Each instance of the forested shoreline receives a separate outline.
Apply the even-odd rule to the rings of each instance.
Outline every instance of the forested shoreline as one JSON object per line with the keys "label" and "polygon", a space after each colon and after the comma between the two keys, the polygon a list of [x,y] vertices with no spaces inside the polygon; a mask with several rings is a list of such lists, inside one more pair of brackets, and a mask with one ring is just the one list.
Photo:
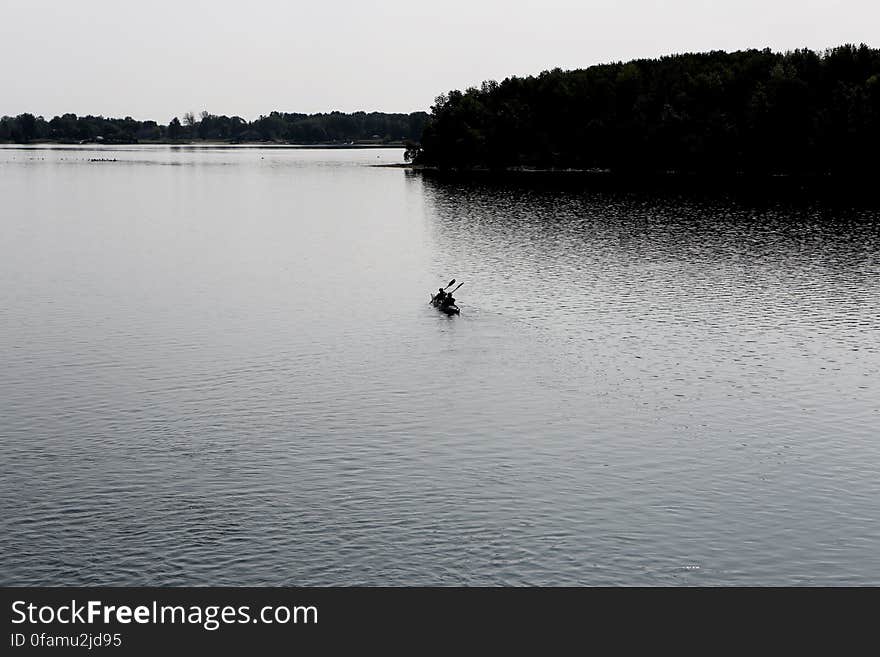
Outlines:
{"label": "forested shoreline", "polygon": [[780,53],[764,50],[686,54],[600,65],[569,71],[557,69],[532,76],[484,82],[481,87],[441,94],[434,103],[420,144],[411,144],[407,156],[417,165],[444,170],[578,169],[619,173],[756,174],[880,174],[880,49],[847,45],[820,52],[802,50]]}
{"label": "forested shoreline", "polygon": [[215,115],[205,111],[197,116],[187,112],[182,119],[175,117],[164,125],[152,120],[139,121],[132,118],[106,118],[101,116],[66,114],[47,120],[40,116],[25,113],[14,117],[4,116],[0,119],[0,142],[26,143],[41,142],[131,144],[145,142],[179,142],[206,141],[236,143],[257,142],[311,144],[372,143],[378,144],[419,140],[427,117],[426,112],[414,112],[409,114],[372,112],[306,114],[273,112],[250,122],[236,116]]}
{"label": "forested shoreline", "polygon": [[535,76],[513,77],[439,95],[429,113],[336,112],[313,114],[271,112],[253,121],[205,112],[175,117],[164,125],[155,121],[66,114],[48,119],[30,114],[0,117],[0,142],[118,143],[185,142],[331,144],[406,144],[405,158],[424,168],[450,171],[575,170],[631,174],[880,175],[880,50],[864,46],[845,45],[819,52],[806,49],[780,53],[768,49],[684,54],[597,65],[582,69],[545,71]]}

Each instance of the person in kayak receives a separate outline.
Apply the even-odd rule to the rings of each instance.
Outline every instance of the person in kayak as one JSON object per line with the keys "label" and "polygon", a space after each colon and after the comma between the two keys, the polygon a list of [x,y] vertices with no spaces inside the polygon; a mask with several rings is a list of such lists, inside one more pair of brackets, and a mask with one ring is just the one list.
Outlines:
{"label": "person in kayak", "polygon": [[440,304],[440,307],[445,309],[450,306],[455,304],[455,300],[451,293],[446,294]]}
{"label": "person in kayak", "polygon": [[447,294],[443,288],[439,288],[439,292],[438,293],[435,297],[435,302],[439,304],[443,303],[445,299],[447,296]]}

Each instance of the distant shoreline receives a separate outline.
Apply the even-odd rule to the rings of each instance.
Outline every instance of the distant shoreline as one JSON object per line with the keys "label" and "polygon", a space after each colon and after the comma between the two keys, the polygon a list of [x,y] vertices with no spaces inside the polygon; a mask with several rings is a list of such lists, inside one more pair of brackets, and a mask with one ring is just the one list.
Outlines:
{"label": "distant shoreline", "polygon": [[202,146],[235,147],[288,148],[311,149],[400,149],[405,148],[403,142],[374,143],[370,142],[336,143],[301,143],[246,141],[238,142],[207,140],[142,140],[135,142],[102,142],[90,141],[84,142],[53,140],[33,140],[26,143],[9,141],[0,141],[0,145],[26,147],[49,145],[95,147],[144,146]]}

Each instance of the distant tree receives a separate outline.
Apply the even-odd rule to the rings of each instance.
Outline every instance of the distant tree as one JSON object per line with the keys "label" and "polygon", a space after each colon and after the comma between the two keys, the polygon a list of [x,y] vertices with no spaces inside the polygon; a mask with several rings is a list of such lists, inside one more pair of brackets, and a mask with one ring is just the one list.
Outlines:
{"label": "distant tree", "polygon": [[32,115],[0,118],[0,141],[21,141],[44,138],[62,141],[93,141],[99,137],[109,143],[132,143],[141,140],[194,138],[236,141],[288,141],[302,143],[340,143],[373,139],[373,135],[383,135],[386,142],[401,142],[406,139],[415,141],[421,136],[427,117],[426,113],[397,114],[356,112],[352,113],[336,112],[313,114],[271,112],[250,123],[237,116],[215,115],[203,110],[197,119],[190,111],[183,116],[183,124],[176,116],[165,126],[152,121],[140,121],[128,116],[122,119],[88,115],[79,117],[74,114],[58,115],[48,122]]}
{"label": "distant tree", "polygon": [[170,122],[167,129],[167,134],[168,138],[172,140],[176,140],[180,138],[182,134],[182,127],[180,122],[178,118],[174,117]]}
{"label": "distant tree", "polygon": [[272,111],[268,116],[260,116],[251,126],[260,134],[261,140],[272,141],[286,139],[288,138],[289,130],[287,123],[279,112]]}
{"label": "distant tree", "polygon": [[240,117],[234,116],[229,119],[229,136],[234,139],[239,139],[241,134],[247,129],[248,123]]}
{"label": "distant tree", "polygon": [[49,123],[49,137],[53,139],[64,140],[72,140],[77,138],[77,115],[68,113],[61,116],[54,117]]}
{"label": "distant tree", "polygon": [[183,120],[184,133],[186,137],[190,138],[194,138],[197,136],[196,119],[192,112],[185,112]]}
{"label": "distant tree", "polygon": [[136,137],[139,140],[156,140],[161,138],[161,129],[155,121],[144,121],[137,126]]}
{"label": "distant tree", "polygon": [[37,131],[37,119],[33,114],[25,113],[18,116],[17,119],[19,130],[19,140],[24,143],[27,143],[36,137]]}

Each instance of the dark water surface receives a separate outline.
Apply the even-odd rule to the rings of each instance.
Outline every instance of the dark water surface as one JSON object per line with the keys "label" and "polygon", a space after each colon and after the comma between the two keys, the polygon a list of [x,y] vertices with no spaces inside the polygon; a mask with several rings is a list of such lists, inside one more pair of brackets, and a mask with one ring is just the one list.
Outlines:
{"label": "dark water surface", "polygon": [[[438,181],[398,169],[366,166],[401,159],[400,151],[131,147],[93,148],[0,149],[0,584],[482,584],[880,584],[880,212],[822,204],[768,202]],[[461,317],[447,318],[427,305],[428,291],[453,276],[463,281]]]}

